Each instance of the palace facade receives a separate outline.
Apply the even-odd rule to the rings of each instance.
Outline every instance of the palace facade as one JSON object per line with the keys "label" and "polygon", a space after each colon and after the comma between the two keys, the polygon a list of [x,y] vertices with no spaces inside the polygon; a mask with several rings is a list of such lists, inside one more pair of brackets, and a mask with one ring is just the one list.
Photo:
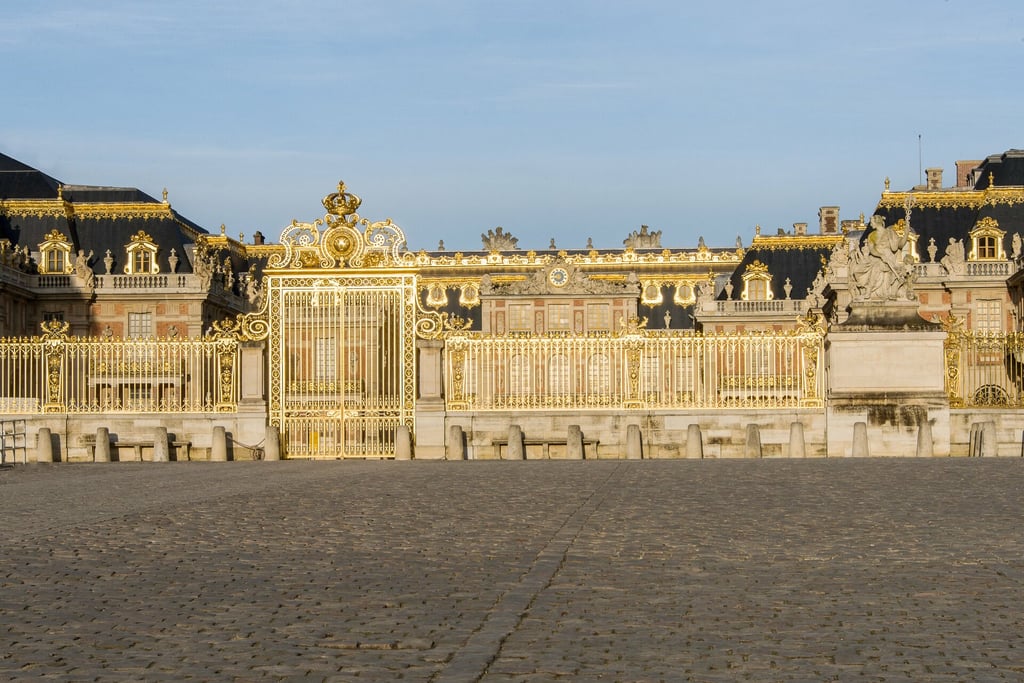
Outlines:
{"label": "palace facade", "polygon": [[[69,184],[0,154],[0,419],[23,439],[6,458],[28,459],[41,429],[48,430],[58,460],[93,460],[104,428],[118,457],[153,457],[153,429],[164,428],[183,459],[210,457],[222,437],[234,458],[252,457],[271,445],[286,457],[658,457],[800,456],[1018,453],[1021,442],[1021,233],[1024,229],[1024,151],[1011,150],[980,160],[957,162],[955,182],[944,186],[942,169],[928,169],[928,184],[896,192],[887,183],[871,218],[842,219],[838,206],[822,206],[815,226],[803,222],[770,235],[757,228],[749,244],[671,246],[660,230],[644,225],[624,235],[622,249],[564,246],[525,250],[500,226],[482,234],[479,247],[410,252],[400,227],[360,216],[361,199],[342,186],[323,199],[324,215],[285,227],[276,243],[206,230],[172,209],[166,190],[158,200],[136,189]],[[865,454],[855,431],[882,448]],[[916,346],[935,353],[903,356],[898,349]],[[894,322],[909,306],[914,319]]]}

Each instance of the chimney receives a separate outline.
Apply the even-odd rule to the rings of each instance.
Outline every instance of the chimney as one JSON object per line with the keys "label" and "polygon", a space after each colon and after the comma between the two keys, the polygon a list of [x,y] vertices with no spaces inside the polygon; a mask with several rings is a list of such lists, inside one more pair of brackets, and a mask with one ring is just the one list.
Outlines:
{"label": "chimney", "polygon": [[838,234],[839,230],[839,211],[840,207],[836,206],[826,206],[819,209],[819,219],[820,233],[824,235],[829,234]]}
{"label": "chimney", "polygon": [[925,170],[927,181],[927,190],[938,190],[942,188],[942,180],[943,168],[927,168]]}
{"label": "chimney", "polygon": [[956,187],[973,187],[974,183],[973,171],[982,164],[982,160],[961,160],[956,162],[957,178]]}
{"label": "chimney", "polygon": [[802,236],[807,234],[807,230],[808,224],[803,222],[793,224],[794,234],[798,236]]}

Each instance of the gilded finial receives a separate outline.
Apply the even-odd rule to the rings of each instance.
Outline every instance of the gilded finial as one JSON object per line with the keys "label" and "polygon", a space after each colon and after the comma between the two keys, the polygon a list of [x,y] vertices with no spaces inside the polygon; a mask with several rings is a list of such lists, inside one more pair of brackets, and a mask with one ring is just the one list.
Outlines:
{"label": "gilded finial", "polygon": [[884,180],[884,187],[885,191],[889,191],[890,189],[890,179],[887,175]]}
{"label": "gilded finial", "polygon": [[994,174],[995,173],[991,172],[988,174],[988,178],[989,182],[987,186],[992,187],[994,186]]}
{"label": "gilded finial", "polygon": [[63,184],[58,184],[57,191],[57,196],[58,200],[63,200]]}
{"label": "gilded finial", "polygon": [[163,188],[162,195],[163,203],[167,204],[168,202],[168,192],[167,187]]}
{"label": "gilded finial", "polygon": [[220,226],[220,233],[222,236],[226,236],[226,225],[222,223]]}
{"label": "gilded finial", "polygon": [[761,233],[761,226],[759,225],[755,225],[755,235],[760,235]]}
{"label": "gilded finial", "polygon": [[240,232],[239,235],[239,241],[240,243],[244,243],[244,232]]}

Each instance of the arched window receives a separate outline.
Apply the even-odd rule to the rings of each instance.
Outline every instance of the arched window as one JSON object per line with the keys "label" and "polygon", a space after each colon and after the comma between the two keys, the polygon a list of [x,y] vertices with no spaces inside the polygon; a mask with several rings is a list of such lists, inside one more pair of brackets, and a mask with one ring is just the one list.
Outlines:
{"label": "arched window", "polygon": [[609,394],[611,389],[610,372],[610,363],[607,355],[599,353],[590,356],[587,363],[587,393],[594,395],[605,395]]}
{"label": "arched window", "polygon": [[973,230],[969,233],[972,247],[968,259],[973,261],[982,260],[1001,260],[1006,258],[1003,248],[1003,239],[1006,233],[1000,229],[996,220],[990,217],[986,217],[977,222]]}
{"label": "arched window", "polygon": [[768,271],[768,267],[757,259],[748,265],[742,277],[744,284],[744,289],[740,298],[745,301],[767,301],[773,299],[773,293],[771,289],[771,275]]}
{"label": "arched window", "polygon": [[40,253],[40,271],[45,274],[67,274],[72,272],[73,268],[71,256],[72,246],[65,235],[56,230],[52,230],[39,245]]}
{"label": "arched window", "polygon": [[571,391],[571,377],[569,359],[564,355],[558,354],[551,357],[549,361],[549,392],[553,395],[568,395]]}
{"label": "arched window", "polygon": [[128,257],[124,269],[125,274],[155,274],[159,272],[159,268],[156,257],[158,249],[150,236],[141,230],[131,237],[131,241],[126,247]]}

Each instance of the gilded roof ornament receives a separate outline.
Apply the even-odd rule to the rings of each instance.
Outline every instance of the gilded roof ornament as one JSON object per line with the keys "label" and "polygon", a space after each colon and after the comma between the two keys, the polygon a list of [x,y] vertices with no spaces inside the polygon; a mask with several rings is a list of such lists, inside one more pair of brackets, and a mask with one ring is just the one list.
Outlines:
{"label": "gilded roof ornament", "polygon": [[373,222],[359,216],[357,212],[362,200],[356,195],[347,191],[344,182],[339,182],[337,191],[323,198],[322,203],[328,213],[322,218],[305,224],[295,220],[282,231],[280,241],[284,251],[272,254],[268,262],[269,268],[301,268],[328,269],[348,267],[357,268],[404,267],[413,265],[417,258],[407,250],[404,232],[388,218]]}

